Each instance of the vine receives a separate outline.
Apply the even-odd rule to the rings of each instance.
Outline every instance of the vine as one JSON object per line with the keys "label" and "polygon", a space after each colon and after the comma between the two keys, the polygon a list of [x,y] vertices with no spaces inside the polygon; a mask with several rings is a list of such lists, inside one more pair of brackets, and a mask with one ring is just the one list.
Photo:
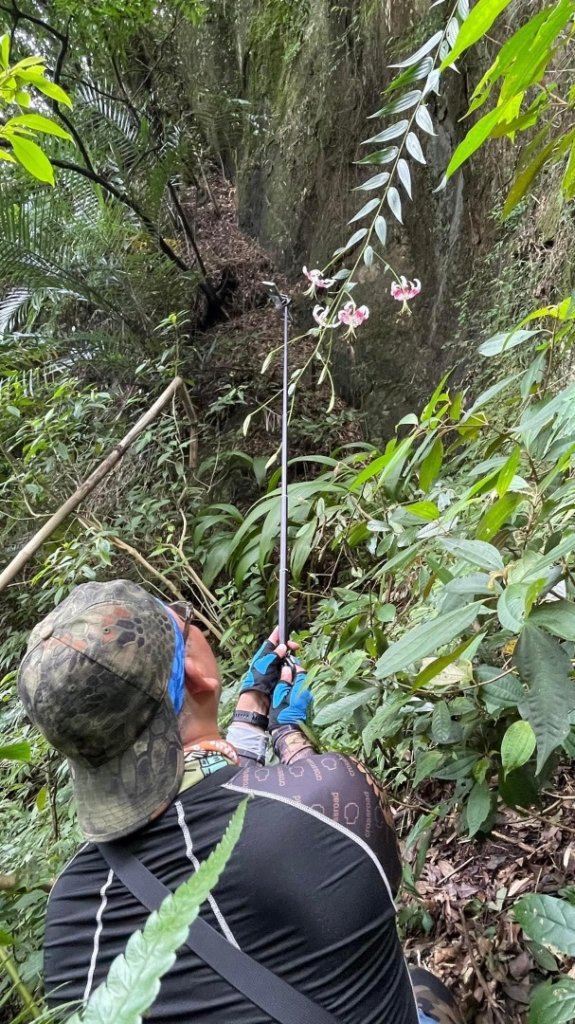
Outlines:
{"label": "vine", "polygon": [[[402,302],[402,312],[411,313],[407,304],[421,292],[421,282],[417,278],[411,281],[395,269],[384,256],[388,233],[387,208],[398,223],[403,225],[403,202],[399,185],[409,200],[414,197],[409,159],[424,165],[426,160],[416,127],[427,135],[435,135],[433,121],[425,100],[433,92],[439,93],[439,85],[444,66],[457,42],[460,30],[468,18],[473,19],[476,9],[470,14],[468,0],[457,0],[451,6],[444,27],[438,30],[412,55],[392,66],[400,72],[383,93],[386,103],[369,118],[387,118],[410,111],[410,115],[395,122],[362,142],[361,146],[386,144],[356,162],[361,166],[391,167],[373,175],[353,190],[365,193],[383,189],[380,194],[368,200],[348,222],[353,224],[372,214],[370,225],[356,229],[344,244],[336,249],[323,269],[302,270],[310,285],[306,294],[316,298],[325,294],[325,305],[315,304],[312,314],[317,326],[290,340],[292,348],[306,336],[316,337],[316,344],[301,366],[294,368],[290,378],[290,417],[293,412],[298,381],[314,362],[320,363],[318,385],[329,382],[330,394],[327,412],[331,412],[335,402],[335,390],[330,367],[333,345],[333,328],[347,326],[345,337],[351,345],[356,330],[369,318],[369,307],[356,305],[352,292],[358,282],[354,278],[362,264],[369,268],[376,259],[394,276],[390,291],[393,298]],[[247,434],[252,417],[270,407],[278,399],[275,393],[244,419],[243,432]],[[352,267],[335,269],[344,255],[356,251]],[[265,373],[280,350],[280,345],[268,354],[261,369]],[[277,458],[277,451],[269,461],[270,466]],[[436,0],[432,8],[445,1]],[[413,86],[423,81],[422,88]],[[406,90],[396,99],[396,93]]]}

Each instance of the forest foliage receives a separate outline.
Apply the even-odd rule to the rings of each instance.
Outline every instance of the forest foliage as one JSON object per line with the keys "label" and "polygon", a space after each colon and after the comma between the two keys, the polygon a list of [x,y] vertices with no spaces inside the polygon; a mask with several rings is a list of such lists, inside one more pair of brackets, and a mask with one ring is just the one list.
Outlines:
{"label": "forest foliage", "polygon": [[[471,387],[445,376],[424,406],[404,417],[383,449],[355,441],[332,453],[293,457],[290,491],[290,539],[293,611],[316,699],[315,728],[321,744],[360,755],[395,793],[410,793],[440,783],[442,798],[406,838],[418,855],[405,872],[412,896],[436,822],[457,811],[461,830],[472,837],[489,831],[500,803],[519,810],[535,806],[560,760],[574,756],[575,534],[575,385],[565,382],[575,327],[575,303],[571,295],[559,295],[480,345]],[[42,4],[6,7],[0,94],[8,115],[1,131],[2,168],[0,282],[0,482],[6,562],[121,436],[161,386],[179,371],[192,382],[194,360],[202,358],[196,332],[226,314],[223,284],[200,250],[186,187],[203,183],[210,162],[220,157],[178,96],[165,44],[184,19],[199,24],[207,5],[166,3],[158,24],[152,4],[101,3],[92,10],[61,0],[48,22]],[[27,1016],[34,1016],[45,891],[78,839],[66,768],[22,719],[14,695],[16,669],[30,626],[81,580],[130,574],[166,595],[192,598],[219,639],[227,683],[224,717],[253,641],[272,619],[277,595],[278,479],[271,451],[254,457],[241,450],[241,435],[222,457],[209,454],[189,473],[190,437],[175,407],[141,436],[117,477],[55,535],[6,595],[0,613],[0,740],[7,781],[0,799],[3,894],[0,898],[0,955],[12,974],[0,997],[8,1003],[14,986]],[[414,189],[434,127],[430,102],[467,49],[482,41],[508,5],[498,0],[433,4],[438,21],[429,39],[401,61],[374,117],[380,127],[359,157],[361,207],[352,219],[352,233],[311,284],[318,304],[305,359],[292,374],[292,414],[309,373],[327,380],[341,311],[356,312],[353,290],[359,269],[380,260],[392,282],[403,287],[404,268],[391,268],[385,255],[389,220],[401,226],[405,203],[423,201]],[[541,187],[553,187],[564,205],[573,199],[575,159],[574,92],[569,78],[575,3],[561,0],[530,13],[506,38],[471,98],[472,125],[445,170],[448,177],[491,140],[505,136],[517,150],[517,167],[502,209],[507,216]],[[573,908],[566,900],[532,894],[519,901],[515,912],[527,936],[573,954]],[[552,972],[532,999],[530,1024],[571,1020],[575,982]],[[262,493],[251,507],[229,500],[228,478],[238,467]],[[348,345],[361,345],[361,323],[351,322]],[[275,405],[273,396],[249,416]]]}

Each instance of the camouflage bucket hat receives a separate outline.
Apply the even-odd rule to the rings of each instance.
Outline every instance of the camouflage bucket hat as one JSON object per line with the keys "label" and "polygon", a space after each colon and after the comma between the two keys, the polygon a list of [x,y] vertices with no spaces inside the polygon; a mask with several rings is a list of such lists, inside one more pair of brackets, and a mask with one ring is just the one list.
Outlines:
{"label": "camouflage bucket hat", "polygon": [[176,796],[183,773],[183,753],[176,714],[167,691],[176,647],[175,624],[161,603],[129,580],[81,584],[32,631],[18,677],[18,690],[28,715],[52,745],[67,756],[71,764],[80,825],[88,840],[101,842],[119,838],[141,828]]}

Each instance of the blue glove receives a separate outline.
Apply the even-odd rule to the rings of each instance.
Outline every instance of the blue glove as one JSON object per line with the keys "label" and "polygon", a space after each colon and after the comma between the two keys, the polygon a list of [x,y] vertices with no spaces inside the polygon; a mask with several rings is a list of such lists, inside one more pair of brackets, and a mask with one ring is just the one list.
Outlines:
{"label": "blue glove", "polygon": [[255,691],[271,698],[274,689],[278,683],[285,658],[276,653],[276,646],[268,639],[261,646],[253,658],[247,672],[241,682],[240,693]]}
{"label": "blue glove", "polygon": [[269,732],[285,725],[299,726],[305,724],[309,709],[313,702],[313,696],[306,682],[306,673],[302,670],[298,670],[294,684],[283,681],[279,682],[274,691],[269,716]]}

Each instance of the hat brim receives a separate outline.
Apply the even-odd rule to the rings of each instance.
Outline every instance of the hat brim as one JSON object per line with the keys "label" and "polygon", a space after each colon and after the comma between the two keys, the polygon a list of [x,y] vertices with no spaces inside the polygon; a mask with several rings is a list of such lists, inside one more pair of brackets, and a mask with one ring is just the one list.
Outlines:
{"label": "hat brim", "polygon": [[170,700],[165,698],[153,718],[138,736],[135,743],[120,755],[96,768],[89,767],[75,759],[70,759],[80,827],[88,841],[105,842],[121,838],[140,829],[165,809],[177,794],[184,772],[184,756],[177,718]]}

